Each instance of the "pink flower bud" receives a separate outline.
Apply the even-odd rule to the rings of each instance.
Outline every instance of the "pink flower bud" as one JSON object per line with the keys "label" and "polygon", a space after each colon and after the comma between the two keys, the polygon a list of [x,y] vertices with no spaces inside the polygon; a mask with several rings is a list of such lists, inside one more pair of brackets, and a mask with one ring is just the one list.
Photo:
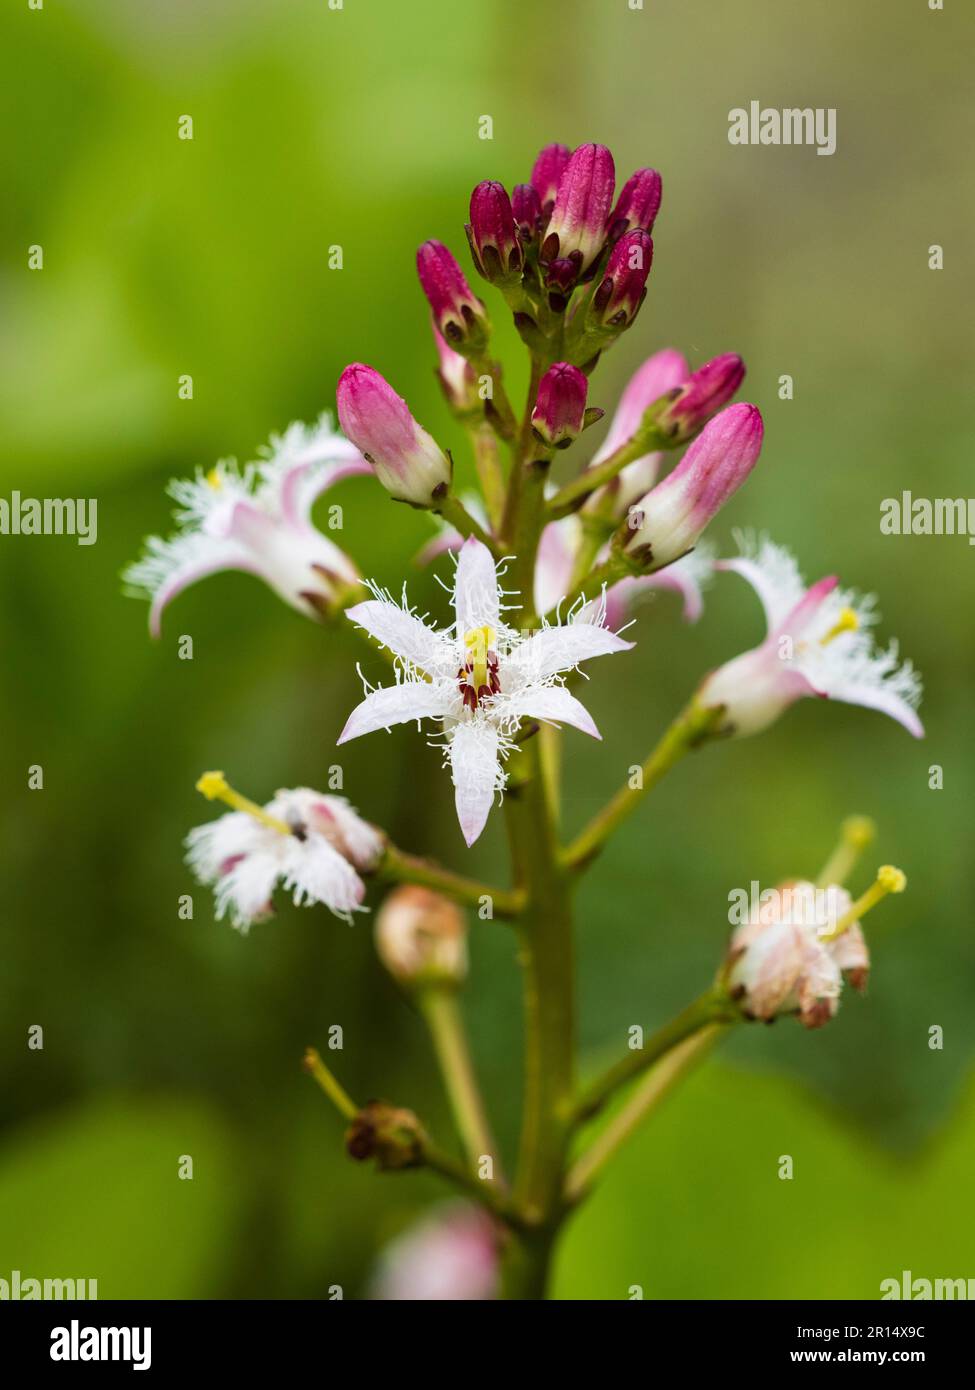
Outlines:
{"label": "pink flower bud", "polygon": [[635,172],[623,187],[608,223],[607,240],[614,242],[629,230],[639,229],[651,232],[660,206],[662,195],[662,182],[660,174],[655,170],[647,168]]}
{"label": "pink flower bud", "polygon": [[581,274],[595,260],[605,241],[606,223],[613,197],[615,173],[612,155],[606,147],[594,144],[580,146],[572,155],[562,175],[542,248],[543,259],[569,258],[576,262]]}
{"label": "pink flower bud", "polygon": [[476,373],[467,359],[454,351],[439,332],[434,321],[431,326],[438,354],[439,363],[437,375],[446,400],[453,411],[462,415],[481,410]]}
{"label": "pink flower bud", "polygon": [[476,267],[484,278],[492,283],[517,281],[520,277],[523,260],[523,253],[509,198],[503,185],[496,181],[484,181],[474,189],[471,196],[469,236]]}
{"label": "pink flower bud", "polygon": [[530,182],[537,194],[543,214],[548,218],[553,208],[561,178],[571,157],[571,152],[567,146],[560,144],[551,144],[542,149],[534,164]]}
{"label": "pink flower bud", "polygon": [[451,476],[450,461],[434,440],[414,419],[406,403],[372,367],[356,363],[344,369],[337,388],[337,408],[343,430],[373,467],[379,479],[393,497],[419,507],[429,507],[448,490]]}
{"label": "pink flower bud", "polygon": [[526,245],[533,243],[538,234],[542,217],[542,210],[538,192],[531,184],[515,185],[512,196],[512,212],[520,236]]}
{"label": "pink flower bud", "polygon": [[749,404],[734,404],[709,422],[674,471],[632,508],[616,539],[629,558],[645,570],[659,570],[690,550],[715,514],[744,482],[759,458],[763,436],[763,422],[757,407]]}
{"label": "pink flower bud", "polygon": [[[623,391],[605,440],[593,460],[593,466],[607,459],[620,447],[628,442],[641,426],[645,411],[663,396],[679,388],[688,380],[690,369],[683,355],[675,349],[663,349],[646,360],[632,376]],[[592,494],[584,508],[589,512],[603,512],[618,521],[623,519],[629,507],[643,496],[655,484],[663,454],[652,450],[628,465],[609,483]]]}
{"label": "pink flower bud", "polygon": [[421,244],[417,252],[417,269],[422,288],[430,304],[437,328],[452,347],[464,352],[480,350],[487,339],[487,321],[483,304],[473,293],[455,258],[443,244],[433,239]]}
{"label": "pink flower bud", "polygon": [[615,245],[607,263],[605,275],[593,298],[593,307],[601,326],[625,328],[632,322],[646,295],[646,283],[653,259],[653,243],[649,234],[640,229],[625,233]]}
{"label": "pink flower bud", "polygon": [[739,388],[745,374],[745,364],[738,355],[729,353],[719,356],[695,371],[673,400],[661,413],[658,424],[665,432],[680,440],[693,438],[711,417],[727,403]]}
{"label": "pink flower bud", "polygon": [[497,1229],[485,1210],[471,1205],[453,1204],[437,1209],[403,1234],[384,1250],[370,1296],[379,1301],[486,1301],[498,1296],[499,1274],[499,1237]]}
{"label": "pink flower bud", "polygon": [[547,370],[539,384],[537,399],[532,415],[532,424],[537,436],[550,447],[567,447],[581,432],[584,425],[588,384],[585,375],[577,368],[567,363],[557,363]]}

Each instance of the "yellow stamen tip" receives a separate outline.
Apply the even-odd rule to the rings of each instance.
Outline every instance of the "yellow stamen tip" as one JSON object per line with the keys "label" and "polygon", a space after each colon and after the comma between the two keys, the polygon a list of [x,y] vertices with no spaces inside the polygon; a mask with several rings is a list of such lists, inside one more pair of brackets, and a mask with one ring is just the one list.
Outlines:
{"label": "yellow stamen tip", "polygon": [[206,473],[206,482],[213,490],[217,491],[221,489],[223,485],[223,481],[219,469],[215,466]]}
{"label": "yellow stamen tip", "polygon": [[220,798],[230,790],[223,771],[208,771],[201,775],[196,784],[196,789],[209,800],[214,800]]}
{"label": "yellow stamen tip", "polygon": [[850,816],[843,822],[842,832],[845,842],[853,848],[864,849],[870,845],[876,837],[877,831],[876,823],[868,816]]}
{"label": "yellow stamen tip", "polygon": [[821,645],[827,645],[842,633],[856,631],[860,625],[856,612],[851,607],[843,607],[836,621],[832,627],[821,640]]}
{"label": "yellow stamen tip", "polygon": [[877,872],[877,883],[886,893],[900,893],[905,890],[907,883],[907,878],[903,871],[891,865],[884,865]]}

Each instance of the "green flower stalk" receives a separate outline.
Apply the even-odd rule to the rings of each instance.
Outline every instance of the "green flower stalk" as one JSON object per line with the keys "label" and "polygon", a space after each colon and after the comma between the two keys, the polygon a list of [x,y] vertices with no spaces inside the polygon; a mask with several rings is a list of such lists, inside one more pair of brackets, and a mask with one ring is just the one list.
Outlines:
{"label": "green flower stalk", "polygon": [[[664,777],[724,739],[760,733],[803,695],[826,696],[886,712],[919,737],[920,682],[910,665],[871,643],[872,606],[827,578],[807,589],[789,552],[766,541],[744,540],[740,558],[722,563],[756,588],[769,623],[763,644],[710,670],[651,750],[632,748],[630,775],[584,826],[569,824],[561,779],[574,775],[562,731],[601,737],[579,690],[583,665],[597,695],[621,661],[641,636],[641,624],[618,628],[635,591],[651,586],[683,591],[696,618],[711,551],[701,539],[758,464],[764,425],[755,405],[729,404],[745,373],[741,357],[725,352],[694,371],[675,348],[654,352],[627,385],[601,447],[585,449],[586,431],[603,412],[587,404],[602,356],[626,330],[647,325],[644,305],[661,194],[660,174],[646,166],[627,180],[614,204],[615,161],[606,147],[547,145],[511,198],[496,179],[478,183],[470,200],[469,242],[476,272],[502,296],[529,356],[525,407],[516,414],[505,392],[486,310],[445,244],[425,241],[416,261],[434,331],[437,371],[452,426],[471,443],[481,496],[454,493],[452,458],[375,369],[355,362],[344,370],[336,392],[343,434],[294,426],[251,466],[219,465],[174,488],[181,531],[167,542],[154,537],[128,582],[150,598],[154,632],[164,606],[189,583],[228,567],[260,575],[295,612],[334,622],[346,616],[385,680],[363,673],[363,697],[351,711],[320,710],[337,743],[391,729],[390,757],[413,726],[440,751],[458,820],[443,862],[400,847],[342,798],[303,787],[281,790],[263,804],[239,794],[220,772],[203,774],[198,790],[228,811],[190,833],[189,864],[239,929],[270,920],[277,891],[355,924],[375,905],[378,958],[424,1022],[449,1102],[455,1134],[440,1144],[416,1112],[396,1100],[355,1101],[313,1048],[304,1066],[341,1117],[348,1155],[405,1184],[417,1169],[439,1176],[464,1202],[426,1220],[381,1262],[379,1296],[546,1298],[562,1231],[624,1143],[725,1033],[748,1021],[796,1016],[807,1028],[829,1023],[847,986],[863,990],[871,963],[861,919],[884,898],[904,891],[904,873],[887,865],[855,900],[845,886],[875,832],[871,821],[852,817],[817,879],[788,879],[740,920],[697,999],[594,1077],[577,1049],[573,906],[578,885],[622,823],[641,813]],[[390,498],[431,515],[437,531],[424,553],[443,557],[449,601],[428,615],[411,606],[398,573],[363,582],[354,561],[314,527],[310,508],[322,491],[356,475],[380,508]],[[517,1152],[501,1153],[464,1024],[462,998],[479,984],[468,958],[468,916],[474,931],[510,931],[524,994],[522,1112]],[[462,865],[501,803],[510,865],[502,884],[482,882]],[[433,765],[416,798],[443,797]],[[367,783],[354,796],[366,812],[374,790]],[[379,1059],[371,1094],[383,1094]]]}

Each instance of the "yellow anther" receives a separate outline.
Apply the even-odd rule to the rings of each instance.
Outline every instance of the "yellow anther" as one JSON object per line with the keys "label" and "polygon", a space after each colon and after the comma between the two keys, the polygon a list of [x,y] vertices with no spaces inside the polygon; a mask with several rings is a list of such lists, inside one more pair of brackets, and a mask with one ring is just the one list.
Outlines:
{"label": "yellow anther", "polygon": [[261,806],[238,793],[229,785],[222,771],[208,771],[201,775],[196,784],[196,789],[209,800],[220,800],[235,810],[246,813],[263,824],[287,836],[293,833],[292,828],[283,820],[269,814]]}
{"label": "yellow anther", "polygon": [[820,639],[821,645],[826,646],[842,633],[856,631],[859,627],[859,620],[854,610],[849,607],[843,607],[836,621],[830,630]]}
{"label": "yellow anther", "polygon": [[218,467],[215,466],[206,473],[206,481],[213,490],[218,491],[223,487],[223,480]]}
{"label": "yellow anther", "polygon": [[829,931],[821,934],[820,940],[829,941],[837,938],[885,897],[889,894],[903,892],[907,884],[907,877],[900,869],[886,864],[878,870],[875,882],[866,891],[837,921]]}
{"label": "yellow anther", "polygon": [[868,816],[857,815],[846,818],[842,823],[840,840],[817,878],[817,886],[843,885],[865,849],[872,843],[876,836],[876,823]]}
{"label": "yellow anther", "polygon": [[472,684],[476,691],[488,685],[488,666],[487,662],[488,652],[493,649],[496,638],[494,630],[488,624],[466,632],[464,640],[465,646],[472,655]]}

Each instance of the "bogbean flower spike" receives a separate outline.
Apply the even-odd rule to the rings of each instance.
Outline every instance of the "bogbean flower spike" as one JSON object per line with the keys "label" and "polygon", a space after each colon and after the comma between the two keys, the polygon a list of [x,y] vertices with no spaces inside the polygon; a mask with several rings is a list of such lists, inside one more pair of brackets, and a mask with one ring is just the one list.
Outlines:
{"label": "bogbean flower spike", "polygon": [[[752,775],[727,741],[760,733],[805,695],[883,711],[919,738],[920,679],[895,648],[873,645],[874,605],[829,576],[807,588],[788,550],[746,533],[737,558],[714,563],[726,508],[745,521],[759,499],[745,484],[762,457],[764,423],[756,405],[737,400],[746,365],[730,350],[692,362],[676,347],[656,347],[627,380],[603,361],[648,315],[648,286],[669,267],[654,264],[653,230],[661,212],[662,176],[647,163],[617,187],[613,156],[603,144],[550,144],[516,183],[484,178],[471,193],[465,226],[472,270],[508,310],[530,360],[525,410],[512,407],[488,312],[449,246],[431,238],[415,254],[425,306],[417,346],[440,383],[445,437],[435,416],[436,396],[411,387],[411,406],[372,364],[351,363],[337,380],[338,433],[327,414],[314,426],[292,425],[243,467],[225,461],[171,486],[179,529],[168,539],[151,538],[125,582],[150,600],[150,629],[158,637],[164,607],[189,584],[224,569],[256,574],[293,609],[318,620],[324,643],[335,626],[364,640],[363,699],[335,675],[298,738],[349,745],[365,734],[391,731],[380,759],[351,751],[348,767],[329,767],[329,788],[353,781],[359,806],[384,804],[375,786],[415,726],[446,764],[461,837],[444,833],[445,789],[417,763],[415,850],[402,848],[339,795],[296,786],[260,805],[235,791],[219,771],[200,777],[198,790],[229,809],[187,836],[188,867],[214,894],[216,915],[243,929],[270,918],[276,896],[358,923],[373,904],[378,959],[428,1027],[453,1115],[457,1142],[441,1146],[418,1116],[395,1100],[355,1101],[313,1048],[304,1067],[344,1118],[346,1153],[389,1174],[425,1167],[462,1193],[464,1203],[436,1213],[386,1251],[372,1289],[378,1298],[543,1298],[558,1234],[638,1120],[718,1036],[740,1022],[794,1015],[810,1029],[833,1019],[846,983],[862,991],[871,965],[861,920],[881,898],[904,890],[905,874],[888,865],[855,901],[845,886],[875,829],[864,817],[852,817],[819,877],[786,880],[748,910],[700,998],[583,1087],[574,1078],[573,892],[613,834],[690,750],[723,742],[731,776]],[[666,664],[665,625],[678,595],[686,620],[698,619],[713,571],[738,573],[758,592],[768,629],[758,646],[710,670],[641,765],[638,722],[623,717],[604,655],[624,655],[646,637],[645,673]],[[523,1130],[516,1171],[495,1141],[463,1024],[462,995],[477,973],[475,920],[514,923],[527,1000]],[[598,799],[602,773],[582,770],[567,728],[596,738],[619,708],[612,747],[626,769],[621,787],[579,828],[573,810]],[[469,874],[466,857],[501,804],[512,868],[505,887]],[[315,525],[312,508],[322,493],[359,475],[373,505],[363,523]],[[357,563],[385,498],[394,499],[403,541],[388,540],[377,577],[363,581]],[[449,593],[449,604],[424,574],[422,607],[410,604],[396,558],[415,546]],[[587,1147],[589,1119],[651,1069],[612,1123]],[[609,428],[592,449],[587,432],[609,408]],[[474,468],[459,456],[456,483],[452,448],[466,436]],[[382,361],[389,341],[376,334],[375,361]],[[440,838],[451,866],[432,856]],[[387,238],[386,255],[408,255]],[[487,857],[500,851],[492,826]]]}

